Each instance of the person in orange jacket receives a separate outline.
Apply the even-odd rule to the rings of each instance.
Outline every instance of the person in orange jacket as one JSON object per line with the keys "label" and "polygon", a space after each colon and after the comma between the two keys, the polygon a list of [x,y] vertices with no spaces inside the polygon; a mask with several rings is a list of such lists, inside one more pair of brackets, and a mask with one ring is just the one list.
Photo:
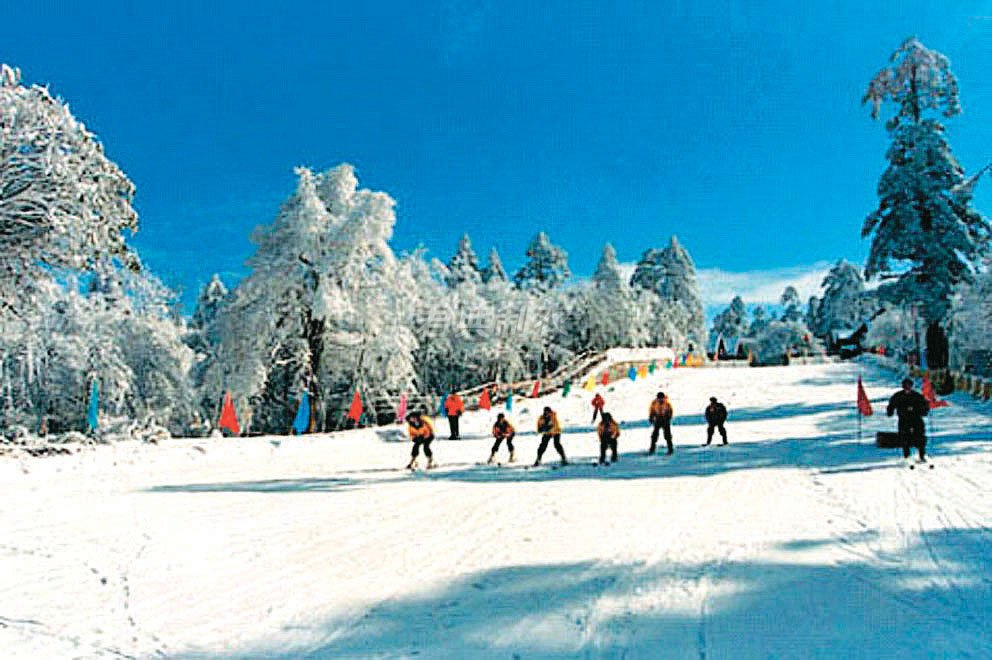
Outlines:
{"label": "person in orange jacket", "polygon": [[537,432],[543,434],[538,448],[536,460],[534,466],[539,466],[544,453],[548,446],[549,442],[553,440],[554,446],[561,458],[561,465],[567,465],[568,463],[566,456],[560,441],[561,437],[562,429],[556,414],[550,407],[545,407],[542,414],[537,421]]}
{"label": "person in orange jacket", "polygon": [[430,445],[434,438],[434,432],[432,424],[429,418],[418,411],[414,411],[407,416],[408,432],[413,444],[411,456],[407,469],[416,469],[421,445],[425,455],[428,459],[427,470],[436,467]]}
{"label": "person in orange jacket", "polygon": [[452,393],[445,400],[444,406],[449,423],[450,434],[448,439],[455,440],[460,439],[459,430],[459,419],[464,411],[464,403],[460,396],[456,393]]}
{"label": "person in orange jacket", "polygon": [[613,463],[617,463],[618,457],[617,440],[620,434],[619,426],[610,413],[604,412],[597,429],[600,442],[600,454],[599,463],[602,465],[610,465],[606,460],[606,455],[607,449],[610,449],[612,454],[611,459]]}
{"label": "person in orange jacket", "polygon": [[503,413],[499,413],[496,421],[492,429],[492,433],[495,441],[492,447],[491,454],[487,463],[492,464],[495,460],[496,455],[503,440],[506,440],[507,447],[509,451],[509,463],[515,462],[515,453],[512,440],[515,436],[515,429]]}
{"label": "person in orange jacket", "polygon": [[592,418],[592,422],[595,422],[598,414],[601,416],[603,415],[603,409],[605,405],[605,401],[600,393],[596,393],[592,400],[591,404],[594,409]]}
{"label": "person in orange jacket", "polygon": [[653,427],[650,447],[648,453],[654,455],[659,435],[659,431],[663,431],[664,438],[667,444],[667,454],[670,455],[674,452],[671,429],[671,423],[674,413],[671,403],[663,392],[658,392],[656,397],[651,403],[649,409],[649,421]]}

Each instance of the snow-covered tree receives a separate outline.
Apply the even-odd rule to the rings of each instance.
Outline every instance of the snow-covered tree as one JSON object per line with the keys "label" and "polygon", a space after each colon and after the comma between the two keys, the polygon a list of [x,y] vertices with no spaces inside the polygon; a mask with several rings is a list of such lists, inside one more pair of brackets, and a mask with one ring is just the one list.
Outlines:
{"label": "snow-covered tree", "polygon": [[447,283],[450,288],[466,282],[479,283],[483,277],[479,269],[477,256],[473,250],[469,236],[465,233],[461,238],[456,252],[447,265],[448,273]]}
{"label": "snow-covered tree", "polygon": [[581,291],[571,317],[572,328],[569,333],[577,340],[572,345],[574,350],[601,350],[615,346],[635,346],[644,344],[647,340],[647,325],[635,299],[633,291],[621,273],[613,246],[606,243],[590,285]]}
{"label": "snow-covered tree", "polygon": [[728,307],[717,315],[714,321],[713,327],[711,331],[713,335],[720,334],[726,337],[743,336],[747,336],[749,330],[748,317],[746,308],[740,296],[735,296]]}
{"label": "snow-covered tree", "polygon": [[252,404],[242,411],[264,430],[286,431],[303,389],[311,396],[312,428],[336,425],[355,387],[371,398],[392,395],[411,386],[413,377],[412,353],[417,343],[410,328],[416,303],[409,294],[415,289],[409,270],[398,263],[388,243],[395,220],[393,200],[384,193],[360,189],[352,166],[343,164],[319,175],[299,167],[297,190],[282,207],[273,224],[256,230],[253,239],[258,249],[248,262],[253,271],[234,291],[218,319],[222,341],[217,360],[203,382],[219,396],[226,389]]}
{"label": "snow-covered tree", "polygon": [[53,269],[93,269],[116,258],[135,268],[138,262],[125,243],[124,230],[136,231],[137,215],[132,206],[134,185],[115,163],[105,156],[102,143],[74,117],[65,103],[53,97],[46,87],[22,85],[19,70],[0,64],[0,294],[0,305],[9,312],[18,313],[18,300],[30,280],[45,276]]}
{"label": "snow-covered tree", "polygon": [[824,292],[811,323],[811,328],[816,336],[826,336],[831,330],[844,328],[855,329],[873,313],[871,297],[866,295],[864,281],[858,268],[841,258],[829,271],[822,282]]}
{"label": "snow-covered tree", "polygon": [[948,118],[960,113],[957,82],[944,55],[923,46],[917,39],[907,39],[893,55],[889,66],[882,69],[870,83],[863,102],[872,104],[872,118],[877,118],[885,102],[892,102],[896,109],[886,124],[893,141],[886,155],[889,165],[878,183],[879,207],[866,217],[861,236],[873,238],[865,270],[866,277],[894,280],[878,289],[883,298],[901,304],[915,305],[927,325],[929,363],[936,368],[946,364],[947,342],[941,324],[945,320],[954,286],[971,281],[973,263],[987,250],[990,231],[988,223],[971,206],[973,179],[967,181],[944,136],[944,127],[932,114],[936,112]]}
{"label": "snow-covered tree", "polygon": [[982,269],[976,275],[973,281],[961,284],[955,294],[950,315],[950,322],[952,342],[952,366],[959,367],[969,366],[987,374],[992,373],[992,313],[992,260],[987,260]]}
{"label": "snow-covered tree", "polygon": [[675,236],[671,236],[670,245],[662,249],[649,249],[645,251],[636,266],[630,282],[633,287],[652,292],[659,298],[669,315],[674,308],[682,307],[685,313],[678,314],[679,322],[676,333],[699,345],[706,341],[705,315],[695,273],[695,267],[691,257]]}
{"label": "snow-covered tree", "polygon": [[487,265],[482,272],[482,278],[483,282],[487,283],[493,280],[507,281],[508,279],[497,250],[494,246],[490,251]]}
{"label": "snow-covered tree", "polygon": [[786,286],[780,299],[780,304],[783,310],[781,315],[780,320],[787,323],[792,323],[801,322],[803,318],[802,305],[801,300],[797,291],[792,285]]}
{"label": "snow-covered tree", "polygon": [[768,325],[771,319],[767,311],[763,306],[759,305],[752,310],[751,319],[749,326],[749,332],[753,335],[760,335]]}
{"label": "snow-covered tree", "polygon": [[567,264],[567,254],[564,249],[551,243],[549,237],[543,232],[539,232],[531,241],[526,251],[527,261],[515,275],[514,280],[518,287],[524,290],[546,291],[560,286],[571,275]]}

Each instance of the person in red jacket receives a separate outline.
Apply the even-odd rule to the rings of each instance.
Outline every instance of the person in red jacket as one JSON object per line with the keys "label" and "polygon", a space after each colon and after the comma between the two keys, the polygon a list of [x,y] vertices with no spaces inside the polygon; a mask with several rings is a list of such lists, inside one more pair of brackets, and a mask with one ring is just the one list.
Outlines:
{"label": "person in red jacket", "polygon": [[596,422],[597,415],[602,416],[603,412],[603,409],[605,405],[605,401],[600,393],[596,393],[596,394],[592,400],[591,404],[594,409],[592,418],[592,422]]}
{"label": "person in red jacket", "polygon": [[456,393],[452,393],[445,400],[444,406],[448,419],[450,432],[449,439],[454,440],[460,439],[459,430],[459,418],[464,411],[464,403],[460,396]]}

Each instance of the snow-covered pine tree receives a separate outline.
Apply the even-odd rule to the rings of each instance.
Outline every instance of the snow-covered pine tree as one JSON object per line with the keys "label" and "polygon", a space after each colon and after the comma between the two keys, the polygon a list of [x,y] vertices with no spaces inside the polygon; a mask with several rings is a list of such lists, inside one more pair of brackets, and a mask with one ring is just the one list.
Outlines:
{"label": "snow-covered pine tree", "polygon": [[621,273],[613,246],[606,243],[590,285],[581,292],[571,318],[572,328],[568,333],[581,339],[573,345],[573,350],[601,350],[615,346],[639,346],[646,342],[646,329],[643,317],[639,312],[632,290]]}
{"label": "snow-covered pine tree", "polygon": [[783,322],[790,323],[802,322],[803,318],[802,305],[798,292],[793,286],[790,285],[785,287],[780,300],[780,304],[783,310],[780,318]]}
{"label": "snow-covered pine tree", "polygon": [[493,280],[507,281],[508,278],[503,266],[496,247],[492,247],[489,254],[487,266],[482,272],[482,279],[485,284]]}
{"label": "snow-covered pine tree", "polygon": [[740,296],[735,296],[728,307],[718,314],[715,318],[711,333],[715,335],[720,333],[725,337],[747,336],[749,331],[749,327],[746,308]]}
{"label": "snow-covered pine tree", "polygon": [[864,282],[860,270],[842,258],[828,272],[822,283],[824,291],[822,300],[818,303],[816,314],[812,320],[811,330],[819,337],[825,337],[834,329],[855,329],[868,319],[872,312],[870,296],[866,296]]}
{"label": "snow-covered pine tree", "polygon": [[454,287],[466,282],[479,283],[483,277],[479,269],[477,256],[472,247],[468,234],[463,234],[459,242],[458,249],[447,265],[448,273],[447,283],[449,287]]}
{"label": "snow-covered pine tree", "polygon": [[761,334],[772,320],[764,306],[758,305],[752,310],[751,319],[749,326],[749,331],[752,335],[756,336]]}
{"label": "snow-covered pine tree", "polygon": [[951,309],[950,320],[952,344],[952,366],[959,368],[968,368],[985,375],[992,375],[992,294],[992,259],[987,259],[973,281],[961,284],[956,291]]}
{"label": "snow-covered pine tree", "polygon": [[947,339],[942,326],[948,312],[952,291],[958,284],[971,282],[973,264],[988,248],[990,225],[971,206],[971,189],[944,136],[944,126],[932,115],[937,112],[949,118],[960,113],[957,81],[945,56],[910,37],[892,55],[890,65],[882,69],[870,83],[862,103],[872,103],[872,118],[877,118],[884,103],[891,101],[897,108],[886,124],[893,141],[886,155],[889,165],[878,183],[879,207],[866,217],[861,236],[873,238],[865,270],[866,277],[893,281],[880,287],[879,294],[890,301],[915,306],[926,324],[929,366],[942,367],[947,363]]}
{"label": "snow-covered pine tree", "polygon": [[541,231],[531,241],[526,251],[527,261],[515,275],[514,281],[520,289],[525,290],[545,291],[556,288],[565,282],[571,274],[567,264],[567,253],[559,246],[552,244],[547,234]]}
{"label": "snow-covered pine tree", "polygon": [[707,334],[704,310],[701,296],[696,277],[695,265],[687,250],[681,245],[676,236],[672,235],[669,245],[661,251],[661,264],[666,276],[660,281],[660,288],[656,291],[662,300],[682,305],[688,313],[688,323],[684,330],[688,338],[700,346],[705,343]]}

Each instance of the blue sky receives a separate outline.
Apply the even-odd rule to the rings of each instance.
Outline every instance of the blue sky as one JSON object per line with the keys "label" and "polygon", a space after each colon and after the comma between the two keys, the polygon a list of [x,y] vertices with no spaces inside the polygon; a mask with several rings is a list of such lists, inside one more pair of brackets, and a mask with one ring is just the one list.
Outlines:
{"label": "blue sky", "polygon": [[[776,2],[535,2],[475,0],[440,2],[200,3],[14,2],[7,5],[0,60],[20,67],[26,81],[48,84],[99,137],[136,184],[141,228],[133,242],[154,271],[191,298],[215,270],[229,281],[243,273],[252,227],[269,222],[294,185],[293,166],[329,167],[345,161],[356,165],[362,186],[387,192],[398,201],[394,247],[400,251],[422,245],[446,261],[466,231],[481,256],[496,244],[509,270],[519,266],[530,236],[542,229],[567,250],[575,274],[590,275],[607,240],[627,263],[676,234],[696,260],[710,304],[734,288],[745,294],[779,290],[784,281],[815,281],[825,265],[842,257],[861,264],[868,248],[858,233],[885,165],[886,131],[859,102],[867,83],[904,38],[912,34],[949,57],[960,84],[964,114],[950,122],[949,139],[961,163],[971,172],[992,160],[992,0],[809,3]],[[990,214],[992,185],[985,181],[975,197],[978,210]]]}

